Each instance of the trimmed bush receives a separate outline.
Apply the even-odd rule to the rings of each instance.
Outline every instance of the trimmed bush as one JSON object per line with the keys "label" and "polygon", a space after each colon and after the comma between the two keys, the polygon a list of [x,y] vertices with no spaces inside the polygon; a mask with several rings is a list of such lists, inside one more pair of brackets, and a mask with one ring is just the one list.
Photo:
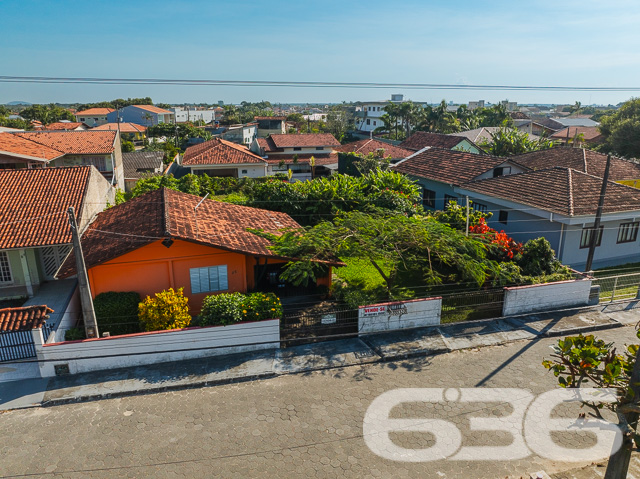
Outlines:
{"label": "trimmed bush", "polygon": [[65,331],[65,341],[71,341],[82,340],[86,338],[84,329],[78,327],[74,327]]}
{"label": "trimmed bush", "polygon": [[222,294],[208,296],[204,299],[201,314],[199,320],[201,325],[227,325],[245,321],[257,321],[280,318],[282,315],[282,306],[278,297],[272,293],[254,293],[247,295],[240,293],[224,293]]}
{"label": "trimmed bush", "polygon": [[153,331],[185,328],[189,326],[192,317],[189,314],[188,299],[183,294],[183,287],[174,292],[173,288],[155,294],[155,297],[147,296],[143,302],[139,303],[138,314],[140,325],[145,331]]}
{"label": "trimmed bush", "polygon": [[98,326],[100,334],[104,332],[109,332],[111,336],[136,333],[140,331],[138,319],[138,305],[140,302],[140,295],[136,292],[107,292],[97,295],[94,301],[94,307]]}

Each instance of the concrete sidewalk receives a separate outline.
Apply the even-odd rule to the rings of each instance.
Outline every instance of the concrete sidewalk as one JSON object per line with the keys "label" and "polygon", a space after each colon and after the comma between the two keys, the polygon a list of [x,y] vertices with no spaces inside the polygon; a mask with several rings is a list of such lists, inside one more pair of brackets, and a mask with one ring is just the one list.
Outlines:
{"label": "concrete sidewalk", "polygon": [[456,350],[496,345],[519,340],[534,340],[539,337],[562,336],[636,324],[640,321],[640,305],[637,301],[517,317],[448,324],[397,332],[388,332],[347,339],[295,346],[283,349],[204,358],[49,378],[0,383],[0,410],[6,410],[155,392],[261,379],[287,374],[303,373],[311,371],[444,353]]}

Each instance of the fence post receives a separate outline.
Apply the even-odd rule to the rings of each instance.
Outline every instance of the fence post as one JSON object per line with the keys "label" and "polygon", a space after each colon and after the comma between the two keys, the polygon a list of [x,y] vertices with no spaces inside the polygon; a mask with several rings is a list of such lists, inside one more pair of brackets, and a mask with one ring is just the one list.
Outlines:
{"label": "fence post", "polygon": [[638,300],[640,300],[640,283],[639,283],[635,299]]}
{"label": "fence post", "polygon": [[614,282],[611,299],[610,302],[613,302],[614,300],[616,290],[619,276],[616,276]]}

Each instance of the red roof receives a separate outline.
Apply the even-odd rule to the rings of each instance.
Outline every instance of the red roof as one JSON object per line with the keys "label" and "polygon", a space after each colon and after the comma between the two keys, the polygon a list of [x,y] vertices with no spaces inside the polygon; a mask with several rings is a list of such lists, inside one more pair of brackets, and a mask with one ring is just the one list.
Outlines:
{"label": "red roof", "polygon": [[20,132],[14,134],[21,137],[49,147],[67,154],[109,154],[114,152],[117,132],[113,131],[98,131],[91,130],[87,131],[52,131]]}
{"label": "red roof", "polygon": [[260,116],[256,116],[255,118],[254,116],[254,121],[265,120],[275,120],[282,121],[286,120],[286,117],[284,116]]}
{"label": "red roof", "polygon": [[460,137],[437,133],[424,132],[420,131],[413,134],[399,145],[399,147],[416,151],[428,147],[433,147],[451,149],[455,147],[465,139]]}
{"label": "red roof", "polygon": [[137,108],[145,110],[153,113],[160,114],[173,114],[173,112],[151,105],[131,105]]}
{"label": "red roof", "polygon": [[[607,155],[587,149],[577,148],[558,147],[550,149],[540,150],[510,157],[508,159],[533,170],[554,167],[566,167],[603,178]],[[611,158],[610,179],[614,181],[629,179],[640,179],[640,164],[615,157]]]}
{"label": "red roof", "polygon": [[602,138],[602,134],[598,127],[575,126],[571,126],[556,132],[550,136],[550,138],[564,140],[568,139],[572,140],[579,135],[583,135],[584,141],[597,141]]}
{"label": "red roof", "polygon": [[0,155],[6,155],[25,159],[42,160],[51,160],[63,156],[63,152],[35,142],[12,133],[0,133]]}
{"label": "red roof", "polygon": [[244,146],[218,138],[203,142],[187,148],[184,154],[182,163],[184,166],[201,165],[240,164],[266,164],[265,160],[259,156],[251,152]]}
{"label": "red roof", "polygon": [[51,123],[45,126],[45,130],[74,130],[84,125],[82,122],[57,122],[55,123]]}
{"label": "red roof", "polygon": [[430,148],[411,157],[401,161],[392,167],[394,171],[417,177],[425,178],[446,183],[459,185],[472,180],[479,175],[509,160],[508,158],[501,158],[493,156],[439,148]]}
{"label": "red roof", "polygon": [[72,167],[0,170],[0,250],[18,248],[46,246],[72,243],[67,214],[68,207],[73,206],[78,217],[80,215],[85,192],[90,178],[91,166]]}
{"label": "red roof", "polygon": [[[561,166],[534,171],[480,180],[464,184],[463,188],[480,193],[518,203],[569,216],[595,215],[602,184],[602,178]],[[640,210],[640,190],[610,181],[607,186],[603,213]]]}
{"label": "red roof", "polygon": [[[101,212],[83,234],[81,239],[87,268],[93,267],[163,238],[169,237],[198,243],[229,251],[256,256],[276,257],[268,248],[270,242],[266,239],[249,232],[246,228],[255,228],[274,233],[287,228],[297,229],[301,227],[288,214],[215,201],[163,188],[145,194]],[[75,261],[71,254],[61,268],[58,276],[63,278],[75,274]],[[200,202],[195,219],[194,209]]]}
{"label": "red roof", "polygon": [[28,331],[40,328],[54,311],[43,304],[38,306],[33,306],[9,308],[0,309],[0,331],[4,332],[17,331]]}
{"label": "red roof", "polygon": [[146,126],[140,125],[134,123],[124,122],[119,123],[106,123],[102,125],[97,126],[91,129],[93,131],[118,131],[118,130],[122,133],[142,133],[146,132],[147,128]]}
{"label": "red roof", "polygon": [[326,146],[335,147],[340,146],[340,144],[333,135],[326,133],[324,134],[272,134],[268,139],[277,148],[302,147],[322,147]]}
{"label": "red roof", "polygon": [[110,108],[92,108],[78,112],[75,113],[75,116],[104,116],[116,110]]}
{"label": "red roof", "polygon": [[333,149],[336,151],[341,152],[348,152],[359,153],[365,155],[383,150],[383,157],[390,157],[395,159],[400,158],[405,158],[415,153],[415,151],[398,147],[375,139],[365,139],[342,145]]}

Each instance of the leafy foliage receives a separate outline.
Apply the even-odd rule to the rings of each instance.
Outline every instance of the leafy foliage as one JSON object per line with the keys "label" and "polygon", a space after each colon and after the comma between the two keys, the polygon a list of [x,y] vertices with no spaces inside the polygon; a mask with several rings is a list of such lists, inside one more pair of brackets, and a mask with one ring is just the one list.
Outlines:
{"label": "leafy foliage", "polygon": [[76,121],[74,115],[68,110],[54,104],[44,105],[36,104],[25,108],[20,112],[20,116],[29,120],[34,120],[39,121],[44,124],[48,124],[58,122],[62,120]]}
{"label": "leafy foliage", "polygon": [[84,329],[78,327],[74,327],[69,329],[65,331],[65,341],[74,341],[86,339],[86,335]]}
{"label": "leafy foliage", "polygon": [[122,141],[121,139],[121,150],[123,153],[128,152],[134,152],[135,150],[135,146],[133,142],[129,141],[123,139]]}
{"label": "leafy foliage", "polygon": [[[446,206],[444,211],[437,211],[433,213],[433,217],[440,222],[460,231],[465,231],[467,218],[466,205],[460,205],[455,201],[451,201]],[[489,219],[492,215],[491,211],[485,213],[471,209],[472,201],[469,201],[469,228],[479,224],[481,220]]]}
{"label": "leafy foliage", "polygon": [[479,145],[486,151],[491,154],[497,156],[509,156],[534,151],[551,148],[553,147],[553,142],[549,140],[542,138],[538,140],[530,139],[527,133],[514,128],[501,128],[491,135],[491,141],[487,141]]}
{"label": "leafy foliage", "polygon": [[245,321],[257,321],[280,318],[283,312],[280,300],[274,293],[253,293],[249,294],[235,293],[223,293],[208,296],[204,299],[201,313],[199,317],[199,321],[202,326],[211,325],[227,325]]}
{"label": "leafy foliage", "polygon": [[139,304],[138,311],[138,317],[141,325],[145,331],[153,331],[185,328],[191,323],[191,316],[189,315],[188,298],[183,295],[183,287],[174,292],[173,288],[155,294],[154,297],[147,296],[144,301]]}
{"label": "leafy foliage", "polygon": [[135,333],[140,331],[138,321],[138,306],[140,302],[140,295],[136,292],[106,292],[97,295],[94,300],[94,306],[99,332],[109,332],[112,336]]}
{"label": "leafy foliage", "polygon": [[554,251],[546,238],[542,237],[536,239],[530,240],[523,246],[521,257],[518,262],[522,270],[525,275],[536,276],[547,275],[552,274],[557,272],[563,267],[560,262],[556,259]]}

